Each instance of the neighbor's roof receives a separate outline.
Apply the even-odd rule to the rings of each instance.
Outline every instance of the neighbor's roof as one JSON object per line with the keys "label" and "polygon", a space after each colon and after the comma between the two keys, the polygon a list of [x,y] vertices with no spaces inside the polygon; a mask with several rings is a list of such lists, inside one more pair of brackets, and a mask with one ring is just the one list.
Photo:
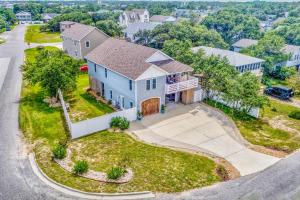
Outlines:
{"label": "neighbor's roof", "polygon": [[288,45],[286,44],[282,49],[283,52],[288,54],[292,54],[296,52],[299,52],[300,48],[300,46],[292,45]]}
{"label": "neighbor's roof", "polygon": [[22,11],[16,14],[17,15],[31,15],[31,13],[29,12]]}
{"label": "neighbor's roof", "polygon": [[171,59],[164,60],[164,62],[152,62],[152,63],[145,61],[157,52],[161,52],[159,50],[128,42],[124,40],[109,38],[89,53],[85,58],[90,61],[103,66],[124,76],[134,80],[138,78],[142,74],[151,66],[154,65],[164,70],[169,73],[178,73],[182,71],[190,71],[193,69],[188,66],[178,62]]}
{"label": "neighbor's roof", "polygon": [[138,32],[140,30],[152,30],[158,25],[154,23],[138,22],[134,22],[136,23],[132,23],[128,25],[128,26],[124,31],[125,33],[129,33],[134,34]]}
{"label": "neighbor's roof", "polygon": [[222,58],[227,58],[230,64],[234,66],[239,66],[256,63],[264,62],[264,60],[257,58],[249,56],[239,53],[232,51],[216,48],[208,47],[204,46],[201,46],[197,47],[193,47],[191,51],[196,52],[200,49],[204,50],[204,52],[207,56],[216,55],[214,56],[219,56]]}
{"label": "neighbor's roof", "polygon": [[59,15],[60,14],[54,13],[43,13],[42,16],[43,19],[51,19]]}
{"label": "neighbor's roof", "polygon": [[150,19],[150,21],[155,22],[164,22],[168,20],[169,18],[169,21],[174,21],[177,19],[172,16],[157,15],[153,15]]}
{"label": "neighbor's roof", "polygon": [[233,44],[232,46],[235,47],[243,48],[247,48],[253,45],[255,45],[259,42],[257,40],[242,38],[244,39],[241,39]]}
{"label": "neighbor's roof", "polygon": [[65,30],[61,33],[61,35],[66,37],[71,38],[74,40],[80,40],[90,33],[91,32],[97,28],[95,27],[78,23],[76,23],[69,28]]}
{"label": "neighbor's roof", "polygon": [[78,22],[68,21],[61,21],[60,24],[65,25],[71,25],[76,23]]}

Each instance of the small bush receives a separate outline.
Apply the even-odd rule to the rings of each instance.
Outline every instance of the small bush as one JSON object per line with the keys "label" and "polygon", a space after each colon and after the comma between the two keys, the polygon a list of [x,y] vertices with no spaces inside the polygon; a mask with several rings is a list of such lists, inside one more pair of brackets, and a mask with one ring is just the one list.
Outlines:
{"label": "small bush", "polygon": [[276,112],[277,112],[277,111],[276,107],[272,107],[271,111]]}
{"label": "small bush", "polygon": [[300,120],[300,111],[292,111],[288,116],[291,118]]}
{"label": "small bush", "polygon": [[56,146],[52,151],[54,158],[58,159],[62,159],[66,157],[66,152],[67,154],[66,147],[67,146],[63,145],[60,144]]}
{"label": "small bush", "polygon": [[86,172],[87,172],[89,167],[88,168],[88,163],[84,160],[78,160],[80,161],[76,161],[74,166],[73,168],[73,172],[77,175],[82,174]]}
{"label": "small bush", "polygon": [[111,119],[110,126],[112,128],[120,128],[122,130],[128,129],[129,127],[130,122],[124,117],[114,117]]}
{"label": "small bush", "polygon": [[220,165],[218,165],[216,170],[217,172],[217,173],[223,181],[229,180],[229,176],[227,171],[224,166]]}
{"label": "small bush", "polygon": [[109,179],[116,180],[122,176],[126,171],[126,170],[120,167],[112,167],[107,174],[107,175]]}

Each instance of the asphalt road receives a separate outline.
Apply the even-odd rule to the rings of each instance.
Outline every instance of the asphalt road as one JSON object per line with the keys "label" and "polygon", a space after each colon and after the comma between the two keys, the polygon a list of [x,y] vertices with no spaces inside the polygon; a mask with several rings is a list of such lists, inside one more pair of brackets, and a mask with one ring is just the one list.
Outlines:
{"label": "asphalt road", "polygon": [[[45,200],[56,199],[76,199],[76,198],[68,196],[57,191],[44,184],[33,172],[30,166],[27,155],[23,152],[23,146],[20,138],[21,134],[18,127],[18,112],[21,84],[21,74],[19,68],[23,61],[23,52],[26,47],[23,41],[25,25],[16,27],[12,32],[6,34],[7,43],[0,46],[0,58],[7,57],[11,58],[3,85],[0,89],[0,200],[34,200],[41,199]],[[300,152],[298,152],[279,162],[262,172],[248,176],[243,177],[239,179],[222,183],[208,187],[187,192],[180,195],[159,195],[157,199],[173,200],[174,199],[203,199],[208,200],[212,199],[221,200],[233,200],[237,199],[258,200],[284,200],[289,199],[296,200],[300,200]]]}
{"label": "asphalt road", "polygon": [[23,52],[26,47],[23,41],[25,27],[24,25],[18,26],[12,31],[4,35],[7,41],[6,43],[0,46],[0,58],[11,58],[3,85],[0,89],[0,200],[15,200],[60,199],[74,199],[63,194],[45,185],[33,172],[27,157],[23,151],[23,146],[20,138],[21,134],[18,127],[18,111],[21,86],[21,74],[19,68],[23,61]]}

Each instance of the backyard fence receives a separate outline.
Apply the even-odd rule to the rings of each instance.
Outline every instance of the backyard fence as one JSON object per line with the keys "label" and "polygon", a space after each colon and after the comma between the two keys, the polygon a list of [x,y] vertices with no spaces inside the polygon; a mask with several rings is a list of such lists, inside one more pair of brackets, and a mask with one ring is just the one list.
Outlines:
{"label": "backyard fence", "polygon": [[78,138],[95,132],[104,130],[110,128],[110,122],[113,117],[117,117],[118,116],[127,118],[129,121],[133,121],[137,119],[137,111],[136,107],[128,109],[108,114],[90,119],[85,120],[73,123],[70,119],[66,104],[63,98],[62,92],[60,90],[58,91],[61,104],[64,112],[64,116],[68,126],[71,136],[72,139]]}

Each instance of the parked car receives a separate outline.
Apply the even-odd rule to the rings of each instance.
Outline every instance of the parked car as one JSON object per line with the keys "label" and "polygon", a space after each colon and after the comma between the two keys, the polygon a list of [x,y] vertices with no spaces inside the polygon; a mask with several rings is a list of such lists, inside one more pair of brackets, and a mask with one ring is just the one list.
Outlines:
{"label": "parked car", "polygon": [[273,96],[280,99],[287,100],[293,96],[294,94],[293,90],[289,88],[282,86],[273,86],[275,87],[270,87],[265,89],[264,92],[264,93],[268,95]]}
{"label": "parked car", "polygon": [[85,72],[89,71],[88,70],[88,66],[86,65],[84,65],[80,67],[80,71]]}
{"label": "parked car", "polygon": [[6,26],[6,31],[11,31],[11,30],[10,26]]}

